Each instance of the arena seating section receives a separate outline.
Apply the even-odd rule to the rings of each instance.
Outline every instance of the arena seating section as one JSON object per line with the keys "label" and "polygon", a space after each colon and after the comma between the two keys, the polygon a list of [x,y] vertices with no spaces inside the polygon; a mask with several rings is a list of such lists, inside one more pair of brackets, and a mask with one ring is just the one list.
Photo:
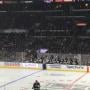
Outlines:
{"label": "arena seating section", "polygon": [[[74,59],[66,57],[63,59],[59,59],[61,58],[57,55],[52,55],[49,53],[74,54],[90,54],[90,3],[82,2],[84,3],[64,3],[66,4],[54,3],[49,4],[43,3],[27,3],[19,4],[21,3],[15,4],[0,4],[0,60],[3,61],[18,61],[18,62],[22,61],[22,57],[24,62],[35,62],[42,63],[42,59],[49,58],[49,62],[47,59],[47,63],[73,64],[78,65],[79,63],[77,59],[73,60]],[[48,57],[47,55],[43,57],[37,57],[37,50],[42,49],[40,48],[44,48],[48,49],[47,54],[48,52],[50,56]],[[84,63],[87,64],[87,63],[88,62]]]}

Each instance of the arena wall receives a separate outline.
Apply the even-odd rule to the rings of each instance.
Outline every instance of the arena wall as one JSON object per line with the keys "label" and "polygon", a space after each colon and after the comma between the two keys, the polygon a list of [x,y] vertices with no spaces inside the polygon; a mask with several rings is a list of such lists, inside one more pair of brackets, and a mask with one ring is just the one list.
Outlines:
{"label": "arena wall", "polygon": [[[46,69],[48,70],[61,71],[66,71],[79,72],[90,72],[90,66],[76,65],[68,65],[54,64],[46,64]],[[34,63],[25,63],[11,62],[0,62],[0,68],[11,68],[24,69],[33,69],[42,70],[43,69],[43,65],[42,64]]]}
{"label": "arena wall", "polygon": [[34,63],[24,63],[12,62],[0,62],[0,68],[11,68],[24,69],[42,69],[42,64]]}
{"label": "arena wall", "polygon": [[54,71],[58,70],[63,71],[68,71],[81,72],[87,72],[87,66],[85,66],[79,65],[81,66],[77,65],[66,65],[54,64],[47,64],[47,70],[56,70]]}

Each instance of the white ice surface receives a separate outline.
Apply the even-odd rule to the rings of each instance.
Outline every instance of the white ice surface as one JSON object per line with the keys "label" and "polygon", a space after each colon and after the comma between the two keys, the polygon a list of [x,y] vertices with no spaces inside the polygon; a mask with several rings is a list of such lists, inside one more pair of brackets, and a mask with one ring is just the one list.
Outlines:
{"label": "white ice surface", "polygon": [[48,71],[44,70],[46,71],[41,70],[41,71],[36,70],[24,69],[0,69],[0,90],[32,90],[32,86],[35,80],[38,80],[41,84],[41,90],[90,90],[90,73],[85,74],[85,73],[74,72],[70,72],[56,71]]}

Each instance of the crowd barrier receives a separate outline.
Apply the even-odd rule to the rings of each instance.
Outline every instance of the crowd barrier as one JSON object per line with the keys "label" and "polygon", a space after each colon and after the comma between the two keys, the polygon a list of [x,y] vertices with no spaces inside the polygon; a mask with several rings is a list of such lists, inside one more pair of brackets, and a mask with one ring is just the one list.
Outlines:
{"label": "crowd barrier", "polygon": [[[90,66],[76,65],[68,65],[54,64],[46,64],[46,69],[49,70],[62,71],[69,71],[82,72],[90,72]],[[44,64],[43,66],[43,64],[33,63],[25,63],[11,62],[0,62],[0,68],[16,68],[20,69],[18,68],[27,69],[40,69],[38,70],[43,69]]]}
{"label": "crowd barrier", "polygon": [[20,69],[18,68],[22,69],[20,68],[25,69],[42,69],[42,64],[34,63],[24,63],[12,62],[0,62],[0,68],[16,68]]}
{"label": "crowd barrier", "polygon": [[66,65],[54,64],[47,64],[47,70],[53,70],[57,71],[55,70],[64,71],[70,71],[81,72],[85,72],[89,71],[87,68],[87,66],[77,65]]}

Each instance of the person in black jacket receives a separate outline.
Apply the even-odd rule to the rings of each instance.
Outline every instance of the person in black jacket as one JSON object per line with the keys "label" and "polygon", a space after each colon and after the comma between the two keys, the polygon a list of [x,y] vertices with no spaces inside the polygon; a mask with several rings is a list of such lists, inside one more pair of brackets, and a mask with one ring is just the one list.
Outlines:
{"label": "person in black jacket", "polygon": [[40,83],[36,80],[33,85],[32,89],[36,90],[40,90]]}

